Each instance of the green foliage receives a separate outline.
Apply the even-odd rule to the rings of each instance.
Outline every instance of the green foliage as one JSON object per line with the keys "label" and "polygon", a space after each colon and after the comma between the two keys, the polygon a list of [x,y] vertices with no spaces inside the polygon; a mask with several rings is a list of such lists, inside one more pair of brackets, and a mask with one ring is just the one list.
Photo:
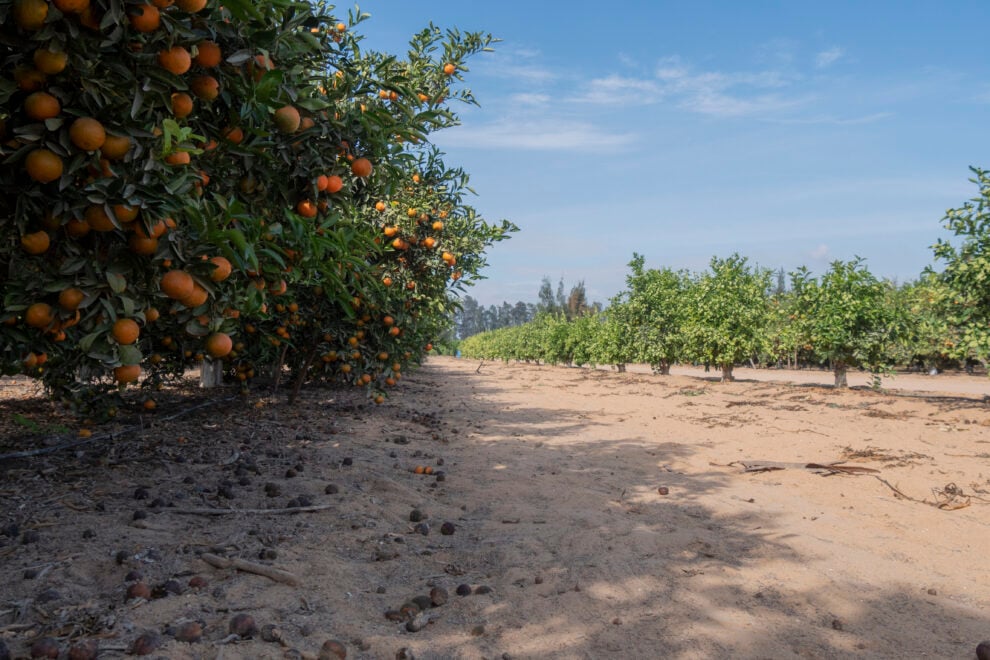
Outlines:
{"label": "green foliage", "polygon": [[943,226],[959,240],[955,243],[941,239],[933,246],[934,256],[946,266],[939,278],[947,287],[949,295],[946,300],[946,322],[957,330],[952,346],[947,346],[954,357],[977,359],[986,363],[990,358],[990,172],[976,168],[970,168],[975,176],[969,180],[978,186],[978,194],[959,208],[948,210],[942,221]]}
{"label": "green foliage", "polygon": [[812,278],[805,267],[792,274],[792,286],[795,296],[796,325],[802,339],[817,356],[832,363],[839,384],[844,384],[843,375],[848,367],[866,367],[875,373],[891,367],[894,343],[901,331],[903,320],[890,299],[892,287],[874,277],[863,264],[858,258],[848,262],[835,261],[820,279]]}
{"label": "green foliage", "polygon": [[770,317],[769,294],[772,274],[770,270],[749,268],[746,258],[735,254],[725,259],[712,258],[709,270],[697,277],[685,296],[687,307],[684,323],[686,356],[697,361],[722,367],[723,379],[731,379],[732,366],[764,351],[767,343],[766,331]]}

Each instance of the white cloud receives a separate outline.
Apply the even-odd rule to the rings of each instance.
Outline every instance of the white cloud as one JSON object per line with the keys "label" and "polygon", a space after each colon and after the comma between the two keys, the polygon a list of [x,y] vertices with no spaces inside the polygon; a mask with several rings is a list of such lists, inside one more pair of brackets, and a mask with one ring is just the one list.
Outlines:
{"label": "white cloud", "polygon": [[855,125],[872,123],[893,117],[895,115],[890,112],[880,112],[856,117],[843,118],[828,116],[822,116],[802,118],[785,118],[772,120],[777,123],[786,124],[813,125],[817,124],[836,125]]}
{"label": "white cloud", "polygon": [[545,105],[550,102],[552,97],[548,94],[532,93],[519,93],[511,95],[510,99],[511,102],[518,105],[539,106]]}
{"label": "white cloud", "polygon": [[641,79],[625,77],[613,74],[607,77],[591,80],[583,94],[573,99],[573,101],[597,104],[622,105],[629,103],[652,103],[658,101],[661,94],[660,85],[655,81],[648,79]]}
{"label": "white cloud", "polygon": [[815,66],[818,68],[825,68],[833,64],[844,56],[844,49],[837,47],[833,47],[829,49],[818,53],[815,57]]}
{"label": "white cloud", "polygon": [[507,78],[524,81],[529,84],[544,83],[550,82],[556,78],[556,74],[538,63],[541,53],[535,50],[520,48],[497,50],[488,57],[483,59],[477,70],[491,76],[501,78]]}
{"label": "white cloud", "polygon": [[808,253],[810,257],[815,260],[823,260],[829,255],[830,251],[829,246],[825,244],[820,244]]}
{"label": "white cloud", "polygon": [[485,125],[475,126],[464,125],[450,129],[438,135],[436,141],[439,146],[451,146],[473,148],[548,151],[565,151],[604,148],[612,149],[634,143],[637,136],[630,133],[612,133],[587,122],[554,119],[536,120],[527,120],[514,117]]}

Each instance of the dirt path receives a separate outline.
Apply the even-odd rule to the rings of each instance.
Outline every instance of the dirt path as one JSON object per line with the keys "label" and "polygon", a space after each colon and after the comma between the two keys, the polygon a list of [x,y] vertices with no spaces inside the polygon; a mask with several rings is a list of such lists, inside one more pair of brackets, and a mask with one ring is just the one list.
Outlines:
{"label": "dirt path", "polygon": [[[747,380],[726,385],[694,378],[485,363],[434,357],[382,407],[367,405],[357,392],[306,391],[303,404],[292,410],[269,400],[238,402],[146,428],[129,438],[27,462],[2,461],[4,530],[17,523],[21,536],[0,536],[0,634],[16,654],[47,634],[66,648],[73,641],[96,638],[112,655],[127,652],[142,631],[160,635],[159,655],[171,658],[316,658],[325,640],[340,640],[352,658],[595,658],[966,658],[990,632],[990,561],[990,411],[980,399],[854,391]],[[302,585],[280,584],[250,573],[212,568],[199,558],[207,551],[290,571]],[[237,613],[279,628],[283,642],[230,638],[228,626]],[[303,503],[323,509],[301,514],[180,515],[170,509],[278,509]],[[433,589],[446,591],[446,602],[414,616],[413,633],[396,609]],[[137,570],[160,598],[127,599],[128,573]],[[803,465],[837,462],[880,472],[824,475]],[[192,620],[204,633],[195,644],[176,640],[176,630]],[[744,472],[754,462],[787,466],[772,472]],[[0,452],[44,440],[7,438]],[[31,403],[0,404],[2,414],[29,411]],[[179,595],[161,591],[169,579],[180,583]],[[193,576],[207,580],[205,588],[186,586]],[[445,473],[416,475],[415,466]]]}

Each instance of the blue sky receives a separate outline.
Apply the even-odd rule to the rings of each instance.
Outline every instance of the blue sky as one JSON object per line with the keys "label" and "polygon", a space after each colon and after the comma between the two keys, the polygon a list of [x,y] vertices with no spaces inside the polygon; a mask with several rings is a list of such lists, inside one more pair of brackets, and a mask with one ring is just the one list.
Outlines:
{"label": "blue sky", "polygon": [[633,251],[645,255],[648,265],[703,270],[712,256],[738,252],[761,266],[791,270],[803,264],[820,273],[833,260],[862,256],[876,276],[913,280],[932,260],[930,246],[939,236],[942,215],[975,194],[968,165],[990,167],[990,41],[990,1],[868,1],[517,2],[369,0],[359,6],[373,17],[361,25],[366,47],[402,54],[410,35],[429,24],[490,33],[502,40],[493,52],[471,59],[465,79],[482,106],[457,108],[464,125],[435,135],[449,162],[466,168],[479,195],[470,201],[487,218],[513,220],[522,230],[490,251],[488,277],[468,293],[486,304],[535,299],[543,275],[570,285],[584,279],[590,299],[604,302],[621,289]]}

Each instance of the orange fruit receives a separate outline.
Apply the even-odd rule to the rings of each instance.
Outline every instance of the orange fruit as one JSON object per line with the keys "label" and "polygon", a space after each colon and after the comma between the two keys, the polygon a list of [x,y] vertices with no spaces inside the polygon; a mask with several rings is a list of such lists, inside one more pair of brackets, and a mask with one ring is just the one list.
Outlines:
{"label": "orange fruit", "polygon": [[385,236],[390,238],[395,236],[398,232],[398,227],[394,226],[387,226],[383,228],[383,232]]}
{"label": "orange fruit", "polygon": [[156,321],[160,318],[160,313],[158,309],[153,307],[149,307],[144,313],[146,322],[149,323]]}
{"label": "orange fruit", "polygon": [[32,151],[28,154],[25,160],[25,168],[29,176],[36,181],[43,183],[48,183],[59,179],[62,175],[64,168],[64,163],[60,157],[48,149],[40,148]]}
{"label": "orange fruit", "polygon": [[294,107],[290,105],[286,105],[275,111],[273,121],[277,128],[284,133],[294,133],[299,129],[301,121],[301,117],[298,110]]}
{"label": "orange fruit", "polygon": [[183,11],[190,13],[196,13],[203,10],[207,4],[207,0],[176,0],[175,5]]}
{"label": "orange fruit", "polygon": [[25,321],[28,326],[36,328],[45,328],[54,322],[54,312],[49,304],[41,302],[30,305],[25,313]]}
{"label": "orange fruit", "polygon": [[244,139],[244,131],[239,127],[229,127],[223,131],[223,135],[224,139],[236,145],[241,143]]}
{"label": "orange fruit", "polygon": [[432,249],[436,244],[436,240],[432,237],[426,237],[423,241],[423,245],[428,249]]}
{"label": "orange fruit", "polygon": [[306,218],[315,218],[318,212],[317,207],[313,204],[311,200],[305,199],[298,202],[296,209],[299,214],[300,215]]}
{"label": "orange fruit", "polygon": [[43,26],[48,14],[48,3],[44,0],[15,0],[13,7],[13,15],[15,23],[22,29],[32,31],[40,29]]}
{"label": "orange fruit", "polygon": [[176,300],[180,300],[185,298],[193,293],[195,285],[193,278],[187,273],[181,270],[170,270],[163,275],[160,281],[160,288],[168,297]]}
{"label": "orange fruit", "polygon": [[26,66],[19,66],[14,69],[14,78],[20,90],[33,92],[41,89],[44,85],[46,81],[46,75],[42,72],[34,68]]}
{"label": "orange fruit", "polygon": [[134,13],[129,13],[129,19],[132,26],[136,31],[144,33],[149,33],[158,29],[161,24],[161,18],[159,9],[155,6],[150,4],[146,4],[133,7]]}
{"label": "orange fruit", "polygon": [[65,69],[67,64],[67,53],[53,51],[43,48],[38,48],[33,55],[33,61],[36,69],[42,73],[50,75],[54,75],[59,73]]}
{"label": "orange fruit", "polygon": [[393,317],[387,315],[383,317],[383,323],[386,327],[390,327],[393,326],[395,322]]}
{"label": "orange fruit", "polygon": [[123,158],[131,148],[131,139],[126,136],[107,135],[103,145],[101,148],[101,153],[103,157],[109,160],[118,160]]}
{"label": "orange fruit", "polygon": [[206,351],[211,357],[218,358],[224,357],[230,353],[233,346],[233,342],[229,335],[221,332],[210,334],[206,341]]}
{"label": "orange fruit", "polygon": [[142,407],[146,410],[150,411],[156,409],[157,405],[154,399],[148,398],[142,402]]}
{"label": "orange fruit", "polygon": [[201,99],[209,101],[215,100],[219,95],[220,88],[219,83],[213,76],[204,74],[194,77],[190,82],[190,88],[194,95]]}
{"label": "orange fruit", "polygon": [[102,205],[89,205],[84,212],[84,219],[91,229],[100,232],[107,232],[112,231],[117,228],[110,216]]}
{"label": "orange fruit", "polygon": [[64,289],[60,292],[58,301],[60,307],[68,311],[75,311],[81,304],[85,297],[85,293],[80,289],[73,287]]}
{"label": "orange fruit", "polygon": [[386,210],[387,206],[384,201],[378,201],[375,205],[375,209],[379,212],[383,212]]}
{"label": "orange fruit", "polygon": [[210,277],[213,282],[220,282],[226,280],[230,275],[232,271],[232,266],[229,260],[222,256],[214,256],[209,261],[217,267],[211,272]]}
{"label": "orange fruit", "polygon": [[126,224],[134,221],[138,216],[140,211],[139,207],[121,204],[112,205],[112,209],[119,222]]}
{"label": "orange fruit", "polygon": [[191,309],[199,306],[203,304],[208,300],[209,294],[203,287],[195,283],[194,282],[192,292],[179,300],[185,306]]}
{"label": "orange fruit", "polygon": [[133,319],[125,318],[121,318],[114,323],[111,333],[114,338],[119,344],[128,345],[135,343],[140,335],[140,329],[138,324]]}
{"label": "orange fruit", "polygon": [[150,229],[146,229],[143,223],[139,223],[134,229],[135,233],[143,238],[159,238],[167,232],[167,222],[159,220],[150,225]]}
{"label": "orange fruit", "polygon": [[158,246],[158,239],[149,237],[143,237],[135,233],[129,237],[128,242],[131,252],[138,255],[145,256],[152,256],[157,252]]}
{"label": "orange fruit", "polygon": [[176,45],[169,49],[159,52],[158,57],[158,64],[175,75],[180,75],[186,73],[191,67],[191,57],[188,51],[184,47]]}
{"label": "orange fruit", "polygon": [[387,287],[391,286],[393,283],[393,281],[391,277],[385,276],[382,280],[383,285]]}
{"label": "orange fruit", "polygon": [[86,10],[90,5],[90,0],[54,0],[53,3],[58,9],[64,13],[73,14],[79,14]]}
{"label": "orange fruit", "polygon": [[373,169],[371,162],[365,157],[355,159],[351,165],[352,172],[355,176],[362,177],[370,176]]}
{"label": "orange fruit", "polygon": [[94,151],[101,148],[106,140],[106,133],[102,124],[97,120],[90,117],[82,117],[74,121],[71,126],[69,132],[70,139],[75,146],[85,151]]}
{"label": "orange fruit", "polygon": [[172,166],[179,166],[188,165],[191,161],[191,157],[189,153],[184,151],[178,151],[170,154],[164,158],[165,163]]}
{"label": "orange fruit", "polygon": [[194,108],[194,103],[192,97],[188,94],[184,92],[176,92],[171,95],[171,103],[173,115],[178,118],[184,118],[190,115]]}
{"label": "orange fruit", "polygon": [[325,191],[331,194],[339,192],[343,187],[343,181],[341,177],[336,175],[332,175],[327,178],[327,184]]}
{"label": "orange fruit", "polygon": [[222,53],[220,47],[213,41],[205,40],[197,44],[197,54],[192,61],[199,66],[206,68],[212,68],[220,65],[222,58]]}
{"label": "orange fruit", "polygon": [[43,121],[58,116],[61,110],[60,102],[52,95],[46,92],[40,91],[30,94],[24,101],[24,112],[28,117],[37,121]]}
{"label": "orange fruit", "polygon": [[139,378],[141,371],[140,365],[124,365],[115,367],[113,371],[115,380],[120,384],[134,382]]}
{"label": "orange fruit", "polygon": [[50,245],[50,236],[43,230],[22,235],[20,240],[23,249],[29,254],[34,255],[38,255],[42,254],[48,250]]}
{"label": "orange fruit", "polygon": [[81,238],[87,235],[91,230],[91,228],[85,220],[74,218],[70,218],[65,225],[66,233],[73,238]]}
{"label": "orange fruit", "polygon": [[452,63],[448,63],[444,65],[443,70],[444,74],[450,76],[454,74],[457,70],[456,66]]}

